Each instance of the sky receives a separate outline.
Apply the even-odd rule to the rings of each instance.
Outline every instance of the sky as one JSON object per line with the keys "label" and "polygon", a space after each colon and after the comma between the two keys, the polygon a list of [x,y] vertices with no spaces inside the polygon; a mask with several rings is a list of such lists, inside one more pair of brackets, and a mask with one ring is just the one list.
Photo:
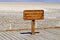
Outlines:
{"label": "sky", "polygon": [[0,2],[60,2],[60,0],[0,0]]}

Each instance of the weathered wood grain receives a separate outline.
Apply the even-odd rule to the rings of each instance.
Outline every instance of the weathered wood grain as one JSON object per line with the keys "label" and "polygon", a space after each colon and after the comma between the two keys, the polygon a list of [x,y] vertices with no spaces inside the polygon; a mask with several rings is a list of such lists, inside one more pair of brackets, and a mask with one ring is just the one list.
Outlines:
{"label": "weathered wood grain", "polygon": [[23,14],[24,12],[23,16],[24,20],[40,20],[44,19],[44,10],[24,10]]}

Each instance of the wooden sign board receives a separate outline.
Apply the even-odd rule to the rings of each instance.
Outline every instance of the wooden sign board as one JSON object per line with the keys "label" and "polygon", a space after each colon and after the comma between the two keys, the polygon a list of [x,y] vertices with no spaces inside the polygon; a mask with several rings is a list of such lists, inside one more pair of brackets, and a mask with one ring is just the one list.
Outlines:
{"label": "wooden sign board", "polygon": [[24,10],[23,14],[24,13],[23,17],[24,15],[23,19],[24,17],[24,20],[40,20],[44,19],[44,10]]}

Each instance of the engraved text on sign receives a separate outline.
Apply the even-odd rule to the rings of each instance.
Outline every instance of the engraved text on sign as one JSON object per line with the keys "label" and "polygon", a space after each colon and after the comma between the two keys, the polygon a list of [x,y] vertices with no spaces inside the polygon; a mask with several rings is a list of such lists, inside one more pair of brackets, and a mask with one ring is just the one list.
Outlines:
{"label": "engraved text on sign", "polygon": [[44,10],[24,10],[24,20],[40,20],[44,19]]}

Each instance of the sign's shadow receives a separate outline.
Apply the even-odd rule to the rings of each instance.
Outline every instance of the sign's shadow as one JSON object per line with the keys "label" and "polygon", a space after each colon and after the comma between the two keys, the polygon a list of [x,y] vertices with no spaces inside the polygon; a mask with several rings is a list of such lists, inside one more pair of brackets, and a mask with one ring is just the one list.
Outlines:
{"label": "sign's shadow", "polygon": [[[24,33],[19,33],[22,34],[32,34],[32,32],[22,32]],[[39,32],[34,32],[37,33],[41,33]]]}

